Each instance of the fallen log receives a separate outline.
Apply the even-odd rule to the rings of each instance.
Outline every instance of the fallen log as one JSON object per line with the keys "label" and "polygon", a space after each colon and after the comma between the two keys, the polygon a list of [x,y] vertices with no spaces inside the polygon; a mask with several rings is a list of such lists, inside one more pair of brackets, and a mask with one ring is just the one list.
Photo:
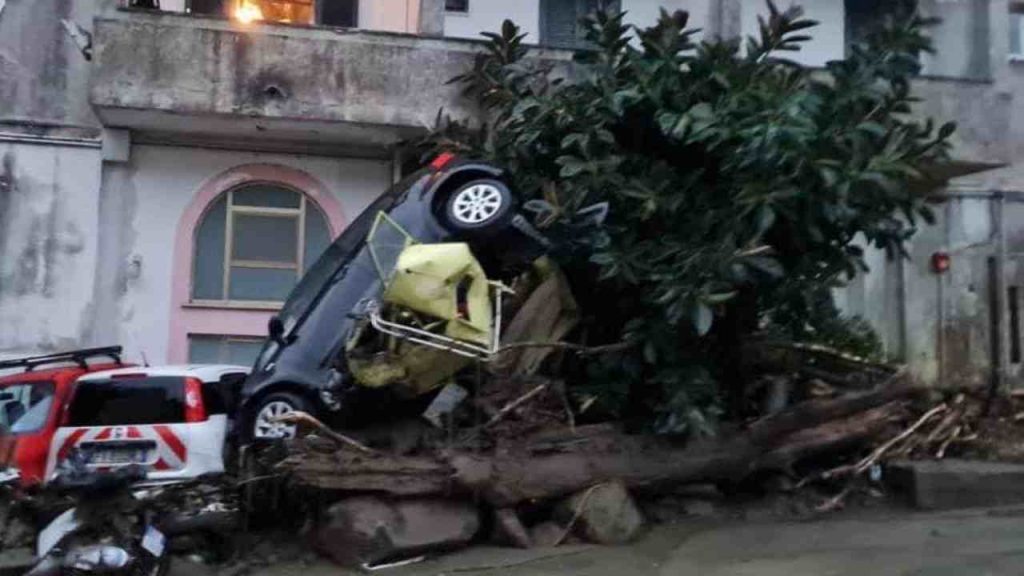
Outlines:
{"label": "fallen log", "polygon": [[281,464],[297,483],[326,490],[388,493],[398,495],[472,494],[501,509],[526,501],[546,500],[573,494],[601,482],[620,480],[633,490],[657,492],[685,483],[712,482],[737,482],[760,470],[787,470],[797,461],[855,445],[877,436],[902,409],[900,400],[913,393],[909,387],[890,387],[874,392],[840,399],[812,401],[758,421],[746,428],[720,438],[697,441],[681,446],[666,439],[623,434],[607,426],[582,427],[561,436],[546,434],[501,443],[502,449],[491,453],[473,453],[456,449],[442,450],[417,457],[362,454],[344,450],[328,455],[297,451]]}

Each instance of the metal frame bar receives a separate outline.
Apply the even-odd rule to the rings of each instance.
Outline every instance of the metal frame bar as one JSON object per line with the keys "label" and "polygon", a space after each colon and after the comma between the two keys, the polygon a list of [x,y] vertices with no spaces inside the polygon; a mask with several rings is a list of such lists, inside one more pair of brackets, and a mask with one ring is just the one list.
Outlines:
{"label": "metal frame bar", "polygon": [[499,284],[492,283],[491,287],[494,292],[494,306],[495,310],[492,322],[492,340],[489,347],[479,345],[436,334],[414,327],[385,320],[380,316],[380,312],[375,303],[371,303],[368,311],[371,324],[373,328],[389,336],[419,344],[451,352],[463,356],[488,362],[499,350],[502,319],[501,310],[503,293],[508,289]]}
{"label": "metal frame bar", "polygon": [[90,348],[73,351],[28,357],[3,361],[0,361],[0,369],[6,369],[24,367],[29,371],[41,365],[63,362],[74,362],[87,368],[86,360],[95,357],[106,357],[121,365],[122,346],[110,346],[108,347]]}

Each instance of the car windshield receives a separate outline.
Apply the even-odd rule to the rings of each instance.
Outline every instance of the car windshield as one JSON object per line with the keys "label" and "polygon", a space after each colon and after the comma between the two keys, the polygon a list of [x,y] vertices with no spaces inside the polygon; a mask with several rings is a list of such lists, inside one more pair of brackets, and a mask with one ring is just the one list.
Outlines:
{"label": "car windshield", "polygon": [[36,382],[7,385],[0,390],[0,430],[13,434],[26,434],[36,432],[45,426],[53,403],[55,389],[52,382]]}
{"label": "car windshield", "polygon": [[378,213],[388,211],[402,195],[407,190],[424,175],[425,171],[421,170],[414,173],[402,180],[368,206],[322,254],[315,264],[308,270],[289,296],[278,315],[285,329],[285,333],[290,333],[300,324],[305,314],[312,306],[336,271],[357,254],[373,225]]}

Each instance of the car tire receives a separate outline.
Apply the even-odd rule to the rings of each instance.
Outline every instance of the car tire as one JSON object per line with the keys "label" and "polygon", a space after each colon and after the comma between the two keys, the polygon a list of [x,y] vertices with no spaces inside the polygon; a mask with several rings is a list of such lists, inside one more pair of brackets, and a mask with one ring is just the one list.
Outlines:
{"label": "car tire", "polygon": [[500,231],[510,222],[514,214],[514,197],[507,185],[497,179],[476,179],[460,186],[448,195],[444,202],[443,217],[443,224],[453,232],[471,235],[487,234]]}
{"label": "car tire", "polygon": [[305,398],[297,394],[286,392],[276,392],[268,395],[259,400],[251,412],[247,431],[251,439],[258,440],[295,438],[296,426],[272,422],[273,417],[296,411],[311,413],[313,409],[311,403]]}

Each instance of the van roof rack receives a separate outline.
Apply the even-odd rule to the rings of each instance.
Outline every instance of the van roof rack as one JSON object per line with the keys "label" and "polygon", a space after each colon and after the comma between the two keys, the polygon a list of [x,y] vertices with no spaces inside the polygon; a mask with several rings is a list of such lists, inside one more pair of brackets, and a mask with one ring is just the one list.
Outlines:
{"label": "van roof rack", "polygon": [[109,346],[107,347],[90,348],[72,351],[0,361],[0,370],[15,368],[25,368],[26,372],[31,371],[37,367],[42,365],[66,362],[74,362],[84,369],[88,368],[87,360],[91,358],[103,357],[111,359],[115,364],[121,364],[122,346]]}

